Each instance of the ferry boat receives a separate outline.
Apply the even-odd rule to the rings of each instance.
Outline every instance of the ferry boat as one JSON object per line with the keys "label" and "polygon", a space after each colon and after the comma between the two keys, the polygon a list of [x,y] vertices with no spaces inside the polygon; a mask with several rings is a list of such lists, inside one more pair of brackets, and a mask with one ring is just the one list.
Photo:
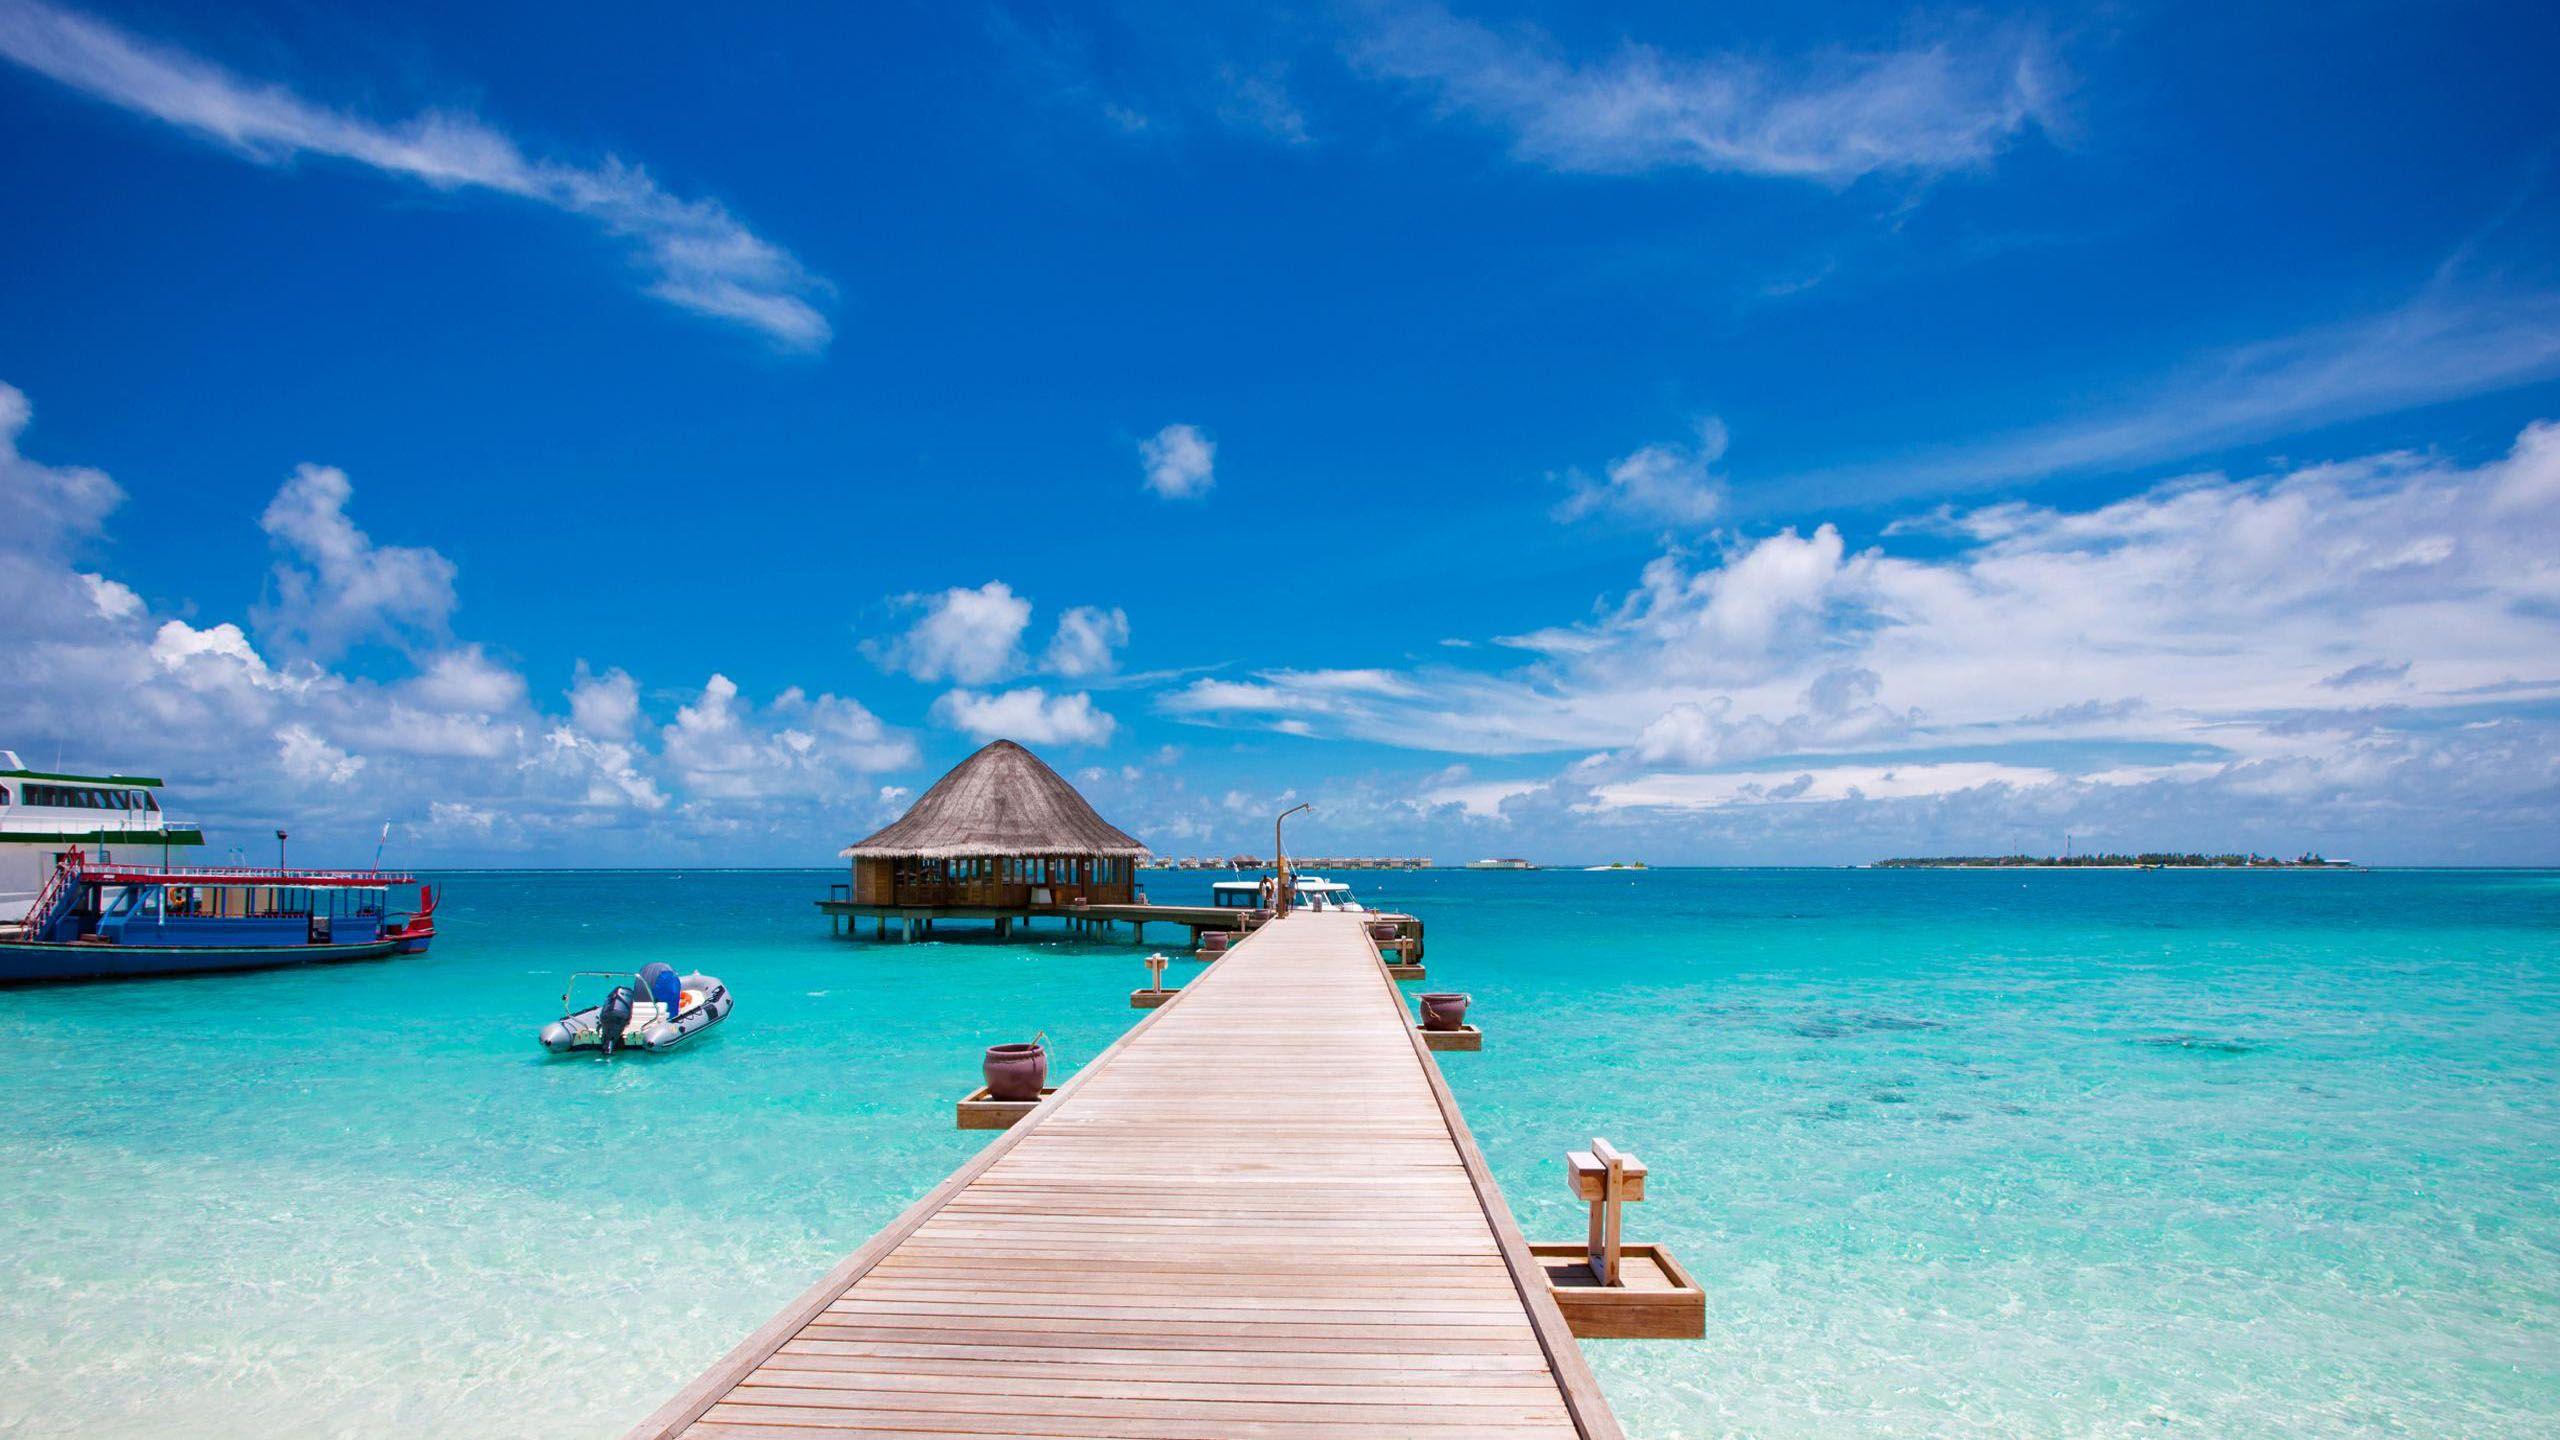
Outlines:
{"label": "ferry boat", "polygon": [[1498,871],[1533,871],[1543,868],[1529,860],[1521,858],[1487,858],[1470,862],[1463,867],[1469,870]]}
{"label": "ferry boat", "polygon": [[[1357,901],[1349,884],[1301,874],[1293,877],[1292,901],[1294,908],[1364,913],[1367,908]],[[1219,881],[1212,885],[1212,904],[1219,908],[1252,910],[1260,908],[1267,878],[1263,880]]]}
{"label": "ferry boat", "polygon": [[[204,843],[197,827],[169,823],[155,795],[162,782],[152,777],[37,772],[0,753],[0,880],[0,984],[226,971],[421,953],[434,938],[435,893],[410,876],[374,870],[317,870],[179,863],[171,852]],[[416,886],[419,900],[411,914],[391,909],[391,891]]]}
{"label": "ferry boat", "polygon": [[102,860],[155,858],[166,864],[177,849],[199,847],[205,842],[198,827],[170,820],[157,796],[163,782],[154,776],[65,773],[27,769],[16,752],[0,749],[0,938],[20,923],[68,849],[78,846]]}

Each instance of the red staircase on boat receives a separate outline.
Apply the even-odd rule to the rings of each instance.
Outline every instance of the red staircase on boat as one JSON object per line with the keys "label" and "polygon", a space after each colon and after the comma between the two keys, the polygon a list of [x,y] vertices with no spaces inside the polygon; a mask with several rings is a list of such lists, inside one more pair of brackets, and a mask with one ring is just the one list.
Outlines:
{"label": "red staircase on boat", "polygon": [[37,940],[49,931],[62,909],[76,896],[76,879],[81,871],[84,858],[83,851],[75,846],[59,859],[55,870],[49,875],[19,924],[22,939]]}

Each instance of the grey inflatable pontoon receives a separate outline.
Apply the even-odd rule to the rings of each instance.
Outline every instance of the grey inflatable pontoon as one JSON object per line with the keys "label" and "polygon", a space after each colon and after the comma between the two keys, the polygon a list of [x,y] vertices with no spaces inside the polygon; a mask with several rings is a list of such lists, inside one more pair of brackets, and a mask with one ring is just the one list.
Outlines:
{"label": "grey inflatable pontoon", "polygon": [[[648,987],[626,972],[576,972],[562,996],[563,1017],[544,1026],[539,1038],[545,1049],[556,1054],[593,1050],[609,1055],[622,1047],[654,1052],[676,1048],[726,1018],[734,1002],[719,978],[697,973],[682,976],[680,1000],[671,1008],[647,997]],[[601,978],[618,982],[600,1004],[572,1011],[572,996],[581,978]]]}

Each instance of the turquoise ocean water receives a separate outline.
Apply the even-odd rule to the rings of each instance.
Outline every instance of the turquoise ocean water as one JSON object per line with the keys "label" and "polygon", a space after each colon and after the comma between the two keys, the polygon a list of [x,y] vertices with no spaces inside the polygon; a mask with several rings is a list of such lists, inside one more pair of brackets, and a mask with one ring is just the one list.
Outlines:
{"label": "turquoise ocean water", "polygon": [[[1663,871],[1349,876],[1366,897],[1426,916],[1432,987],[1472,991],[1488,1048],[1443,1064],[1525,1230],[1577,1236],[1558,1157],[1597,1132],[1644,1156],[1656,1177],[1629,1234],[1671,1244],[1709,1291],[1707,1340],[1585,1345],[1619,1414],[1635,1436],[2550,1435],[2560,1412],[2560,875],[2498,872],[2282,874]],[[1142,951],[1123,944],[958,942],[904,947],[835,941],[808,905],[834,873],[453,874],[435,952],[421,960],[236,977],[21,990],[0,996],[0,1433],[98,1435],[609,1435],[638,1418],[985,1142],[950,1126],[983,1044],[1046,1031],[1071,1067],[1125,1029]],[[723,975],[740,997],[731,1022],[691,1051],[614,1062],[546,1060],[532,1041],[570,969],[628,968],[653,957]],[[1156,899],[1204,894],[1209,877],[1152,875]]]}

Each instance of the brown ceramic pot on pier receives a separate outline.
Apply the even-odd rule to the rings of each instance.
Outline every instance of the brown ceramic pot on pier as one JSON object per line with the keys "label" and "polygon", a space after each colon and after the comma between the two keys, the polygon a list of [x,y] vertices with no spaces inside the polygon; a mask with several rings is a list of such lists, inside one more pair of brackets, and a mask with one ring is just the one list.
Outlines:
{"label": "brown ceramic pot on pier", "polygon": [[1382,946],[1400,939],[1400,928],[1395,922],[1371,922],[1368,926],[1369,937]]}
{"label": "brown ceramic pot on pier", "polygon": [[1006,1101],[1037,1100],[1045,1084],[1047,1059],[1044,1047],[1036,1043],[1011,1043],[989,1046],[981,1069],[991,1099]]}
{"label": "brown ceramic pot on pier", "polygon": [[1432,1031],[1455,1031],[1463,1028],[1465,1015],[1472,998],[1465,993],[1426,993],[1420,996],[1423,1028]]}

